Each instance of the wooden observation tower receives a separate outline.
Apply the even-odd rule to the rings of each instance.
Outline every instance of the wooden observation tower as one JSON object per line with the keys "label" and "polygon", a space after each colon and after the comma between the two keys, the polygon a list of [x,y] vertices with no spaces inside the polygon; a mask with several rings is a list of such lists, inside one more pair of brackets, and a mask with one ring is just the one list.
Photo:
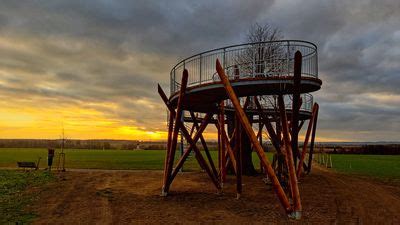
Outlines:
{"label": "wooden observation tower", "polygon": [[[318,77],[318,66],[317,47],[310,42],[295,40],[278,41],[243,44],[216,49],[198,54],[181,61],[170,71],[170,97],[158,85],[158,91],[169,111],[168,132],[168,141],[165,161],[162,191],[162,196],[167,196],[171,184],[192,151],[201,168],[205,171],[218,192],[222,191],[228,168],[234,173],[237,183],[237,198],[242,194],[242,176],[244,169],[244,149],[247,148],[255,152],[260,159],[261,171],[269,180],[281,204],[289,217],[297,219],[301,218],[302,205],[297,180],[305,173],[309,173],[311,168],[319,105],[313,102],[313,97],[310,93],[320,89],[322,82]],[[214,124],[218,131],[218,162],[214,163],[207,146],[203,133],[209,124]],[[263,132],[266,132],[276,152],[272,163],[267,158],[262,143]],[[179,133],[189,144],[174,167],[174,162]],[[303,145],[299,146],[298,135],[304,124],[307,124]],[[202,148],[197,147],[199,141]]]}

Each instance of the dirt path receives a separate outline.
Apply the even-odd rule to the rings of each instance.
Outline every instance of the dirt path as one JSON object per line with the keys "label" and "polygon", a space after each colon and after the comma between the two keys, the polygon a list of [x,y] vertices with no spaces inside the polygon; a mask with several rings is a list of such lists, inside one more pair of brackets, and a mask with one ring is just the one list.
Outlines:
{"label": "dirt path", "polygon": [[179,174],[173,184],[170,195],[165,198],[159,196],[160,192],[162,171],[142,171],[126,172],[122,171],[106,172],[102,171],[68,172],[56,182],[47,187],[48,191],[41,193],[41,200],[36,204],[35,209],[40,216],[35,224],[222,224],[263,224],[290,223],[334,224],[400,224],[400,187],[386,185],[378,182],[355,177],[342,175],[316,168],[313,173],[301,181],[300,192],[302,196],[303,212],[303,217],[301,221],[290,221],[286,217],[270,186],[266,186],[259,177],[244,177],[243,197],[239,200],[235,199],[235,183],[234,178],[230,178],[225,186],[224,195],[217,195],[207,176],[203,173],[189,173]]}

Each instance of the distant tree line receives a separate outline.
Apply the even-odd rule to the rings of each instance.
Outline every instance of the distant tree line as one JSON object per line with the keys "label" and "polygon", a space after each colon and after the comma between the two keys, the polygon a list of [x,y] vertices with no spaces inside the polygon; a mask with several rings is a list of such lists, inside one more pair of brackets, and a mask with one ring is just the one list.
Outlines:
{"label": "distant tree line", "polygon": [[350,146],[334,146],[324,147],[324,151],[327,152],[334,154],[362,154],[383,155],[399,155],[400,153],[400,144],[376,144],[378,145],[368,144],[370,145]]}

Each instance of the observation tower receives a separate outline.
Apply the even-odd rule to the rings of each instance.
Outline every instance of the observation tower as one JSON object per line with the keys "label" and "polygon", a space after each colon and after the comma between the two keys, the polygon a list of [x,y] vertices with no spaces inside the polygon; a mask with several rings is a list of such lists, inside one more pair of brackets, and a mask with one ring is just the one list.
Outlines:
{"label": "observation tower", "polygon": [[[242,174],[245,169],[244,164],[245,148],[255,152],[260,159],[261,172],[268,178],[281,204],[290,218],[301,219],[301,200],[297,181],[303,174],[311,171],[314,144],[319,106],[314,101],[311,93],[320,89],[323,82],[318,78],[318,64],[317,47],[313,43],[297,40],[281,40],[276,41],[251,43],[229,46],[200,53],[183,60],[173,67],[170,74],[170,93],[168,97],[159,85],[158,92],[169,110],[168,131],[168,140],[164,170],[162,195],[167,196],[171,184],[192,151],[201,168],[205,171],[218,192],[222,192],[228,169],[235,175],[237,183],[237,199],[242,193]],[[203,134],[209,124],[214,124],[218,132],[218,163],[213,161]],[[275,150],[274,159],[271,163],[266,157],[262,138],[264,133],[266,133]],[[174,168],[175,155],[180,134],[188,144]],[[307,127],[303,144],[299,146],[298,134],[303,127]],[[198,141],[202,148],[197,146]]]}

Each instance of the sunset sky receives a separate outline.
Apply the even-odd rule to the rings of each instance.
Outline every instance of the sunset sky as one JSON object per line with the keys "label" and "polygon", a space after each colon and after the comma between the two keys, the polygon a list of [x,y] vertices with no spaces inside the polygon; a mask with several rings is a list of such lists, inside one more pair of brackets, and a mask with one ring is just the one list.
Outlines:
{"label": "sunset sky", "polygon": [[314,42],[319,48],[319,75],[323,82],[322,89],[314,94],[314,98],[321,106],[316,141],[400,141],[400,1],[347,1],[320,0],[294,1],[176,1],[129,0],[75,1],[71,0],[31,1],[0,0],[0,138],[58,138],[63,127],[68,138],[83,139],[130,139],[157,140],[165,138],[166,109],[157,93],[157,82],[169,91],[169,71],[179,60],[202,51],[244,42],[247,29],[254,23],[268,24],[280,28],[286,39],[299,39]]}

